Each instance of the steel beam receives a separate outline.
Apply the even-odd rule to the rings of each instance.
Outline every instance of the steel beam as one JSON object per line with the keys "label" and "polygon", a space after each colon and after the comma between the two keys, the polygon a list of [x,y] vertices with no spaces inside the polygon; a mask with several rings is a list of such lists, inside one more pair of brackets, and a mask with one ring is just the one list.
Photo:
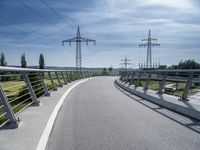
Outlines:
{"label": "steel beam", "polygon": [[61,75],[64,81],[65,86],[67,83],[67,81],[62,71],[61,74]]}
{"label": "steel beam", "polygon": [[63,86],[61,82],[60,78],[58,74],[58,72],[55,72],[59,85],[57,86],[62,87]]}
{"label": "steel beam", "polygon": [[15,116],[11,106],[3,90],[3,88],[1,84],[0,85],[0,104],[4,106],[2,109],[5,110],[3,111],[7,113],[5,115],[6,119],[7,119],[9,120],[8,125],[9,128],[17,128],[18,126],[18,122]]}
{"label": "steel beam", "polygon": [[44,73],[39,73],[40,80],[41,84],[42,85],[45,92],[45,94],[46,96],[50,96],[50,94],[46,85],[44,81],[43,74]]}
{"label": "steel beam", "polygon": [[137,84],[134,86],[138,87],[140,84],[140,83],[142,72],[138,72],[138,77]]}
{"label": "steel beam", "polygon": [[148,77],[145,83],[145,85],[144,90],[148,90],[148,88],[151,78],[151,73],[148,73]]}
{"label": "steel beam", "polygon": [[193,73],[190,73],[188,79],[183,93],[180,99],[180,100],[185,101],[189,100],[188,99],[188,95],[190,88],[192,84]]}
{"label": "steel beam", "polygon": [[25,73],[23,73],[23,78],[27,86],[32,100],[33,104],[31,105],[38,106],[39,106],[40,102],[41,101],[38,101],[35,93],[29,79],[27,74]]}
{"label": "steel beam", "polygon": [[57,89],[55,85],[55,83],[52,77],[51,72],[48,72],[48,75],[52,86],[54,91],[58,90]]}
{"label": "steel beam", "polygon": [[165,72],[163,78],[161,82],[159,82],[159,89],[158,93],[162,94],[163,92],[163,88],[164,90],[165,83],[167,76],[167,72]]}

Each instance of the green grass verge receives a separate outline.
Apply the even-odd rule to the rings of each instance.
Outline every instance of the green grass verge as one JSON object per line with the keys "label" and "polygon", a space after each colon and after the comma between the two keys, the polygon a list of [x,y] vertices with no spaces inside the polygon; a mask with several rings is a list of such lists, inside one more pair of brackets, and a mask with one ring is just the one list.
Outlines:
{"label": "green grass verge", "polygon": [[[178,85],[179,89],[175,91],[174,91],[173,95],[179,97],[181,97],[183,93],[186,83],[179,83]],[[159,81],[150,81],[149,87],[148,88],[152,90],[157,91],[159,88]],[[199,88],[199,87],[192,85],[192,87],[190,91],[190,93],[194,94],[196,91],[195,89]],[[140,84],[139,86],[144,87],[146,83],[146,81],[142,80],[141,79]],[[172,82],[166,82],[165,85],[170,84],[172,84]],[[137,82],[137,80],[133,80],[135,81],[131,84],[136,84]],[[174,88],[176,87],[176,83],[175,82],[173,86]]]}
{"label": "green grass verge", "polygon": [[[15,94],[8,96],[8,100],[10,101],[20,96],[20,92],[19,91],[25,88],[26,85],[24,81],[4,81],[6,82],[1,82],[3,88],[6,95],[13,94],[11,93],[15,93]],[[32,102],[31,99],[30,99],[26,101],[20,105],[13,109],[14,113],[16,113],[23,109],[24,108]],[[14,107],[24,100],[30,97],[31,96],[27,95],[23,97],[18,100],[15,100],[17,101],[11,103],[11,107],[13,108]],[[53,88],[52,87],[50,80],[46,79],[44,81],[47,86],[47,87],[49,90]],[[5,121],[5,117],[3,116],[1,117],[0,118],[0,124],[1,124]],[[2,115],[4,113],[2,108],[1,110],[0,108],[0,115]],[[45,93],[43,92],[36,96],[39,97]],[[41,91],[39,90],[37,93],[38,93]],[[8,90],[5,88],[9,88]],[[14,87],[12,86],[16,86],[17,87]],[[8,87],[12,87],[14,88],[11,88]],[[57,81],[56,84],[58,84]],[[18,84],[20,86],[17,86]],[[26,92],[25,90],[24,92]]]}

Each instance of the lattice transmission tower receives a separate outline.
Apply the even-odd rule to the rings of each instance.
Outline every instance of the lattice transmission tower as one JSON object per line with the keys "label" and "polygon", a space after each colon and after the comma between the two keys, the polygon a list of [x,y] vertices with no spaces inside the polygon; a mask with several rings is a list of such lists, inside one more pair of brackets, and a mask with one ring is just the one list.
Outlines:
{"label": "lattice transmission tower", "polygon": [[124,62],[119,64],[122,65],[123,65],[126,72],[128,70],[128,66],[132,64],[128,62],[132,61],[126,57],[120,61]]}
{"label": "lattice transmission tower", "polygon": [[64,43],[67,42],[68,42],[71,47],[71,43],[74,42],[76,42],[76,62],[75,66],[77,71],[81,71],[82,69],[82,59],[81,48],[81,44],[82,42],[86,42],[86,44],[87,46],[89,42],[94,42],[94,45],[96,45],[96,40],[94,40],[86,38],[81,37],[79,26],[78,27],[77,32],[77,36],[74,38],[69,39],[62,41],[62,44],[64,47]]}
{"label": "lattice transmission tower", "polygon": [[157,39],[151,38],[151,30],[149,30],[148,38],[147,39],[143,39],[140,41],[147,41],[147,43],[141,44],[140,43],[139,47],[147,47],[147,51],[146,66],[144,67],[148,68],[152,68],[153,67],[152,64],[152,47],[158,47],[161,45],[157,43],[152,43],[152,41],[157,41]]}

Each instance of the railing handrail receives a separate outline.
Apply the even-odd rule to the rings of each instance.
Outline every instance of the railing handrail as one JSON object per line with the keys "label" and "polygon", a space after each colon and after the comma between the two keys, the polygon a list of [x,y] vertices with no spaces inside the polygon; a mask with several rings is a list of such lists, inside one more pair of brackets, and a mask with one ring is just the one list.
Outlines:
{"label": "railing handrail", "polygon": [[189,73],[196,72],[200,72],[200,69],[173,69],[175,70],[171,69],[163,69],[151,70],[147,70],[133,69],[134,70],[122,71],[123,72],[191,72]]}
{"label": "railing handrail", "polygon": [[[69,69],[43,69],[25,68],[5,66],[0,66],[0,82],[1,80],[0,87],[0,128],[7,124],[13,128],[18,127],[18,121],[15,115],[31,105],[38,106],[41,104],[39,98],[43,96],[50,96],[50,90],[57,90],[58,87],[62,87],[70,82],[80,79],[94,76],[98,76],[102,75],[102,69],[94,69],[86,68],[81,70],[81,71]],[[21,88],[17,82],[21,81],[25,82],[24,83]],[[116,72],[112,71],[109,75],[116,75]],[[12,83],[13,80],[14,85],[6,83],[8,82]],[[8,90],[8,88],[16,90]],[[4,87],[3,84],[8,85]]]}
{"label": "railing handrail", "polygon": [[[200,69],[184,69],[170,70],[166,69],[160,70],[139,70],[139,69],[137,70],[127,71],[121,72],[121,76],[120,78],[121,80],[126,82],[130,82],[130,84],[134,83],[137,88],[139,85],[141,80],[145,80],[145,85],[144,90],[147,90],[149,85],[149,81],[151,80],[160,79],[158,92],[161,94],[162,94],[164,89],[164,85],[166,81],[179,82],[184,82],[186,83],[184,88],[182,96],[179,98],[184,101],[190,100],[188,98],[189,91],[191,88],[193,83],[198,83],[199,85],[200,75]],[[137,81],[137,84],[136,84],[132,81],[136,79]],[[144,75],[147,77],[143,78],[142,79],[142,75]],[[169,77],[172,77],[170,80]],[[135,77],[136,74],[136,78]],[[155,76],[152,76],[153,75]],[[160,75],[162,76],[159,76]]]}
{"label": "railing handrail", "polygon": [[[65,71],[72,72],[77,70],[63,69],[59,70],[55,69],[40,69],[26,68],[14,67],[10,67],[0,66],[0,72],[7,72],[11,71],[16,72],[14,71],[19,72],[63,72]],[[94,71],[92,70],[81,70],[84,71]],[[97,71],[101,71],[99,70],[94,70]]]}

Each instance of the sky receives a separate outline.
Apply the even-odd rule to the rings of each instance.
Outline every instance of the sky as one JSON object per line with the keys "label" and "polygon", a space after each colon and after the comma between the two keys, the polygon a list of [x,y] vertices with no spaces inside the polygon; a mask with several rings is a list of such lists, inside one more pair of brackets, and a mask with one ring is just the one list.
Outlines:
{"label": "sky", "polygon": [[82,45],[82,67],[119,67],[122,59],[128,57],[131,61],[133,68],[137,68],[139,63],[145,62],[146,58],[146,48],[138,48],[141,43],[141,39],[147,38],[149,29],[151,29],[152,37],[158,39],[158,43],[161,45],[160,48],[152,48],[152,57],[154,63],[159,62],[163,65],[169,65],[176,64],[181,60],[194,59],[200,63],[200,1],[196,0],[166,0],[168,1],[159,0],[72,0],[0,0],[0,51],[6,55],[8,65],[20,65],[20,57],[22,53],[25,53],[28,65],[38,65],[38,57],[41,52],[45,57],[45,62],[47,66],[75,66],[75,42],[70,46],[67,44],[62,47],[62,41],[76,36],[77,28],[80,25],[81,36],[86,38],[95,39],[97,43],[95,47],[92,43],[87,46],[84,42]]}

